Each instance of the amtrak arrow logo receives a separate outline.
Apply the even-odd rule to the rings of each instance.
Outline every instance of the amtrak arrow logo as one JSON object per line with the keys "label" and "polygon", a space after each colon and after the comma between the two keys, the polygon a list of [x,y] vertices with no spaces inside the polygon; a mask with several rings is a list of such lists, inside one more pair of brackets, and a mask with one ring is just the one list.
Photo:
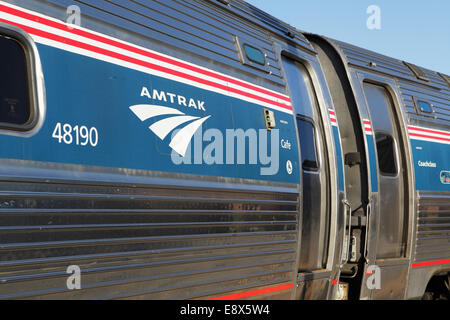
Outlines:
{"label": "amtrak arrow logo", "polygon": [[134,105],[129,107],[134,114],[142,121],[145,121],[151,118],[164,115],[169,116],[156,122],[149,126],[149,129],[162,140],[172,131],[177,127],[188,122],[191,122],[184,126],[172,139],[169,145],[172,149],[182,156],[184,157],[188,146],[193,136],[198,129],[210,116],[203,117],[203,118],[185,115],[185,114],[177,109],[156,105],[141,104],[139,105]]}

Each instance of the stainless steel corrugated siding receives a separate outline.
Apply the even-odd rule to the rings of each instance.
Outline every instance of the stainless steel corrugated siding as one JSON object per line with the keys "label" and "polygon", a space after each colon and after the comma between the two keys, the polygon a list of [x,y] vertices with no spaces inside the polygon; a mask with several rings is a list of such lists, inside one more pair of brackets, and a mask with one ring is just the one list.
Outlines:
{"label": "stainless steel corrugated siding", "polygon": [[[170,299],[210,297],[293,281],[297,248],[298,196],[294,187],[291,194],[287,193],[162,187],[139,187],[104,185],[83,185],[79,183],[47,183],[1,182],[0,190],[0,298],[89,299],[117,298],[148,299]],[[69,265],[78,265],[81,269],[81,290],[68,290],[66,284],[69,275],[66,271]]]}
{"label": "stainless steel corrugated siding", "polygon": [[[410,124],[415,124],[419,122],[423,122],[446,129],[450,128],[450,90],[448,84],[435,72],[421,67],[429,81],[422,81],[417,79],[406,65],[400,60],[386,56],[339,41],[332,40],[341,50],[350,65],[371,70],[372,71],[381,72],[397,78],[400,92],[403,100],[406,113]],[[417,114],[412,97],[426,100],[433,104],[434,110],[434,114]],[[371,68],[368,66],[369,62],[376,62],[376,68]]]}
{"label": "stainless steel corrugated siding", "polygon": [[[424,123],[428,123],[432,126],[437,126],[445,130],[445,129],[449,130],[450,126],[450,91],[447,87],[440,90],[428,87],[421,84],[411,82],[403,80],[398,80],[399,85],[409,122],[412,124],[424,122]],[[428,114],[422,113],[418,114],[414,106],[413,97],[417,100],[423,99],[429,102],[433,105],[433,114]],[[440,81],[444,84],[443,80]]]}
{"label": "stainless steel corrugated siding", "polygon": [[419,197],[419,209],[417,230],[416,237],[416,244],[414,262],[425,262],[446,259],[450,256],[450,193],[442,193],[420,192]]}

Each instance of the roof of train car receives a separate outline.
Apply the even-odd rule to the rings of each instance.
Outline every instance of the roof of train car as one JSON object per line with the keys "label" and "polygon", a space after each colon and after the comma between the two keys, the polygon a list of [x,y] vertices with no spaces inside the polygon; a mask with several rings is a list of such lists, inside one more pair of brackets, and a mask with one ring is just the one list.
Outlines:
{"label": "roof of train car", "polygon": [[[447,104],[449,116],[446,120],[450,120],[450,76],[418,66],[427,80],[418,79],[408,66],[401,60],[384,55],[347,43],[322,36],[332,42],[341,52],[348,63],[353,66],[387,74],[396,78],[422,85],[431,89],[439,90],[442,94],[443,100],[447,100]],[[284,36],[296,29],[295,38],[299,40],[301,45],[313,51],[315,51],[305,36],[306,32],[295,28],[289,25],[248,3],[242,0],[207,0],[220,3],[228,3],[227,8],[231,11],[242,16],[247,19],[271,28],[271,30]]]}
{"label": "roof of train car", "polygon": [[418,66],[423,72],[428,80],[419,80],[414,74],[406,65],[403,60],[397,59],[347,43],[338,40],[328,39],[330,41],[341,50],[349,64],[357,67],[364,68],[391,75],[397,78],[411,81],[423,84],[441,90],[448,90],[449,85],[441,74],[435,71]]}
{"label": "roof of train car", "polygon": [[[371,69],[397,77],[437,88],[441,90],[448,90],[450,85],[448,81],[449,76],[419,66],[429,81],[420,81],[403,62],[402,60],[397,59],[387,56],[356,46],[337,40],[327,38],[326,36],[321,36],[333,42],[343,52],[349,63],[355,66]],[[315,51],[307,39],[305,31],[297,29],[250,4],[242,0],[206,0],[213,2],[220,3],[234,13],[240,15],[246,19],[265,26],[274,32],[286,37],[289,32],[295,34],[295,39],[299,41],[302,46],[312,51]],[[376,68],[370,67],[369,62],[375,62]],[[227,2],[228,5],[222,4]]]}
{"label": "roof of train car", "polygon": [[[63,21],[67,20],[69,6],[75,5],[81,13],[81,27],[91,30],[186,61],[209,69],[213,64],[216,71],[234,76],[238,76],[243,80],[258,84],[275,91],[285,92],[285,85],[282,70],[273,42],[274,37],[313,54],[316,52],[311,44],[301,32],[242,0],[173,0],[169,1],[157,0],[139,0],[129,1],[126,5],[120,0],[101,1],[90,0],[5,0],[12,4]],[[240,43],[247,43],[261,49],[265,54],[267,64],[262,68],[257,68],[248,64],[243,64],[239,47]]]}
{"label": "roof of train car", "polygon": [[288,39],[298,45],[310,51],[314,52],[316,51],[304,35],[302,31],[295,28],[277,18],[258,8],[242,0],[207,0],[205,1],[213,2],[225,7],[230,11],[250,21],[263,27],[280,36]]}

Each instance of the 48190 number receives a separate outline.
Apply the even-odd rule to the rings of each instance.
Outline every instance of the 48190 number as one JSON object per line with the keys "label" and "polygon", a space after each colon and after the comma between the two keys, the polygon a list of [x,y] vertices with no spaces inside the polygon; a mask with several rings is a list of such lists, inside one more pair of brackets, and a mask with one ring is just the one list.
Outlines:
{"label": "48190 number", "polygon": [[85,126],[81,126],[77,125],[73,126],[67,123],[63,124],[58,122],[56,125],[52,135],[52,138],[58,139],[58,143],[73,144],[84,146],[89,145],[96,148],[99,139],[98,130],[94,127],[89,128]]}

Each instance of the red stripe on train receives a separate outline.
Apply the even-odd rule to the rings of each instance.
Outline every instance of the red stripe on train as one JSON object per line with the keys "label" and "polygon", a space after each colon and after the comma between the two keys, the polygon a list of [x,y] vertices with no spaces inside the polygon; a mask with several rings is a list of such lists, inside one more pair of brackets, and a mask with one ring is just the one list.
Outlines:
{"label": "red stripe on train", "polygon": [[418,267],[430,266],[435,265],[445,264],[450,263],[450,259],[446,259],[442,260],[430,261],[424,262],[420,262],[412,263],[412,265],[411,265],[413,268]]}
{"label": "red stripe on train", "polygon": [[[244,82],[231,78],[200,68],[172,59],[125,44],[114,40],[74,28],[68,28],[67,25],[63,24],[47,19],[12,8],[0,4],[0,8],[3,12],[46,25],[55,28],[81,36],[106,44],[129,51],[176,66],[221,80],[229,82],[239,86],[259,92],[285,101],[290,103],[291,102],[290,98],[273,92],[271,92]],[[61,42],[65,43],[67,42],[63,41]]]}
{"label": "red stripe on train", "polygon": [[409,135],[412,137],[417,137],[430,139],[434,140],[449,141],[450,141],[450,138],[434,137],[436,136],[425,135],[413,133],[410,132]]}
{"label": "red stripe on train", "polygon": [[151,63],[117,53],[91,45],[43,31],[17,23],[2,19],[0,21],[18,26],[19,27],[31,34],[73,46],[82,49],[90,51],[124,61],[169,74],[199,83],[226,91],[232,92],[243,96],[274,105],[290,110],[292,110],[292,107],[255,95],[233,88],[223,85],[178,71],[177,71]]}
{"label": "red stripe on train", "polygon": [[244,298],[269,293],[292,289],[293,288],[293,284],[284,284],[286,285],[281,285],[277,286],[264,288],[260,289],[237,293],[228,295],[211,298],[207,299],[208,300],[231,300]]}
{"label": "red stripe on train", "polygon": [[448,136],[450,137],[450,133],[449,132],[439,131],[429,129],[418,127],[409,126],[408,129],[411,130],[420,131],[428,133],[438,134]]}

